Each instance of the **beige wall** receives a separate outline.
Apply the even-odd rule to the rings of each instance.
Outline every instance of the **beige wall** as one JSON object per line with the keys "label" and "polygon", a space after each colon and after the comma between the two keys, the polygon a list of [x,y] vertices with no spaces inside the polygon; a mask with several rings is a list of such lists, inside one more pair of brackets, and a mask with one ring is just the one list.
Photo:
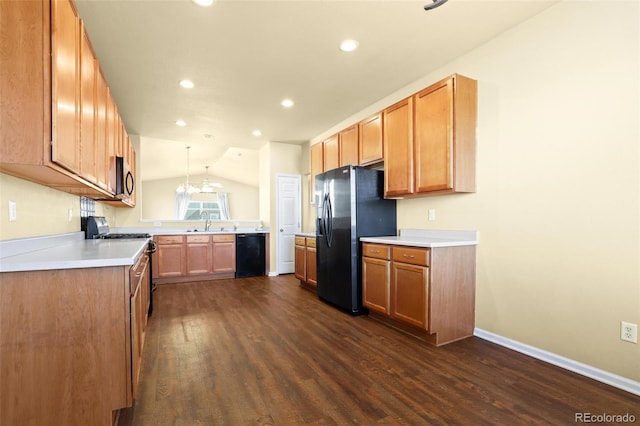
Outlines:
{"label": "beige wall", "polygon": [[275,229],[277,218],[276,213],[277,199],[276,201],[277,189],[276,178],[278,174],[292,174],[299,175],[302,162],[302,149],[300,145],[284,143],[271,142],[260,150],[260,174],[261,178],[260,195],[260,219],[264,221],[264,226],[270,227],[272,231],[270,241],[270,260],[269,271],[273,273],[277,272],[277,266],[278,262],[277,253],[277,237],[273,231]]}
{"label": "beige wall", "polygon": [[[80,216],[80,198],[76,196],[4,174],[0,174],[0,240],[5,240],[29,237],[81,231]],[[100,215],[111,216],[115,209],[100,203],[96,203],[96,213]],[[16,202],[17,220],[9,223],[8,204],[10,200]],[[73,212],[69,221],[69,210]]]}
{"label": "beige wall", "polygon": [[[179,184],[184,183],[185,177],[147,181],[143,182],[141,186],[142,201],[141,206],[142,219],[173,219],[175,215],[175,190]],[[259,188],[226,179],[210,176],[211,180],[222,184],[221,192],[227,192],[229,196],[230,212],[233,220],[255,220],[259,218]],[[216,195],[206,194],[195,194],[192,199],[197,200],[208,199],[217,200]],[[192,182],[200,182],[205,178],[205,174],[193,176]]]}
{"label": "beige wall", "polygon": [[[399,228],[473,229],[481,231],[478,252],[476,326],[482,329],[634,380],[640,381],[640,346],[620,341],[620,320],[640,324],[640,265],[639,106],[639,2],[562,2],[321,134],[311,142],[317,141],[456,71],[479,81],[477,193],[402,200],[398,203]],[[436,209],[436,221],[427,221],[427,209]]]}

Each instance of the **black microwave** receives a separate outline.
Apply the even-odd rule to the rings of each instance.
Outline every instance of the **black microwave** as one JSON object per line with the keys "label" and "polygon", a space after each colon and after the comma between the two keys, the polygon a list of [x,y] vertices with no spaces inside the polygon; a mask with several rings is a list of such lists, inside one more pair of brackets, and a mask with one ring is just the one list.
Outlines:
{"label": "black microwave", "polygon": [[115,197],[122,199],[128,199],[132,197],[135,189],[135,181],[129,165],[125,158],[120,156],[115,156],[115,169],[116,173],[115,186]]}

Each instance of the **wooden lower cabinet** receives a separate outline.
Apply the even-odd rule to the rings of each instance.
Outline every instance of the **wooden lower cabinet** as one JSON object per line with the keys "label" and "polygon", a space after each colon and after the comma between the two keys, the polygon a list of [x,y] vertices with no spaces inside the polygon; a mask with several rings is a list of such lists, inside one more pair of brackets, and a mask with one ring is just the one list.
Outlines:
{"label": "wooden lower cabinet", "polygon": [[428,315],[426,302],[428,298],[428,268],[424,266],[415,265],[393,262],[392,270],[391,289],[392,294],[391,299],[391,317],[421,328],[428,329],[427,324],[427,319]]}
{"label": "wooden lower cabinet", "polygon": [[213,262],[212,273],[229,273],[234,274],[235,270],[236,260],[235,255],[236,251],[235,242],[235,235],[214,235],[212,238],[213,243],[212,247],[213,257]]}
{"label": "wooden lower cabinet", "polygon": [[307,284],[315,288],[317,287],[317,263],[316,259],[317,257],[315,243],[315,237],[312,241],[313,246],[306,246],[306,256],[307,274],[306,278]]}
{"label": "wooden lower cabinet", "polygon": [[187,275],[202,274],[210,273],[213,271],[212,252],[211,237],[208,235],[200,235],[196,236],[187,236],[186,253]]}
{"label": "wooden lower cabinet", "polygon": [[363,303],[370,311],[371,316],[389,323],[437,346],[472,336],[475,324],[475,246],[425,248],[395,245],[363,243]]}
{"label": "wooden lower cabinet", "polygon": [[114,412],[123,408],[132,406],[136,391],[148,309],[148,261],[144,253],[134,267],[122,266],[0,273],[0,349],[0,425],[85,425],[108,426],[113,424]]}
{"label": "wooden lower cabinet", "polygon": [[153,273],[154,283],[160,284],[170,282],[181,282],[225,278],[233,278],[235,274],[235,234],[204,234],[200,235],[159,235],[154,237],[157,247],[153,260]]}
{"label": "wooden lower cabinet", "polygon": [[154,238],[157,244],[157,247],[152,264],[153,266],[153,275],[154,279],[158,279],[185,276],[187,274],[185,236],[158,236]]}
{"label": "wooden lower cabinet", "polygon": [[362,281],[367,284],[363,288],[363,305],[371,310],[379,312],[386,315],[390,315],[390,271],[391,267],[390,256],[390,249],[388,246],[373,244],[363,244]]}
{"label": "wooden lower cabinet", "polygon": [[295,273],[295,277],[299,279],[301,286],[314,290],[317,288],[317,274],[316,251],[316,241],[315,237],[295,236],[295,265],[294,269]]}

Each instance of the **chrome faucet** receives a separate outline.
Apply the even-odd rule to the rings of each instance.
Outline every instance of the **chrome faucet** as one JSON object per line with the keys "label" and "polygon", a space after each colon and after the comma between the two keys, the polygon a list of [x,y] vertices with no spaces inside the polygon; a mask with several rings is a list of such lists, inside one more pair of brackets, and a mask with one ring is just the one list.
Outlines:
{"label": "chrome faucet", "polygon": [[210,215],[208,211],[202,211],[201,216],[205,221],[205,229],[204,227],[205,232],[209,231],[210,225],[211,227]]}

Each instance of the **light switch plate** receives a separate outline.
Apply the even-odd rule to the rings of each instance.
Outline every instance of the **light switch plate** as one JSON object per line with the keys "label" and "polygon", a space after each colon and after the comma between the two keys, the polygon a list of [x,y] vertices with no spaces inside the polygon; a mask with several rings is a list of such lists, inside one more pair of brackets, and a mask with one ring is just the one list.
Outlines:
{"label": "light switch plate", "polygon": [[10,201],[8,202],[9,206],[9,221],[12,222],[17,220],[17,207],[15,202],[14,201]]}

